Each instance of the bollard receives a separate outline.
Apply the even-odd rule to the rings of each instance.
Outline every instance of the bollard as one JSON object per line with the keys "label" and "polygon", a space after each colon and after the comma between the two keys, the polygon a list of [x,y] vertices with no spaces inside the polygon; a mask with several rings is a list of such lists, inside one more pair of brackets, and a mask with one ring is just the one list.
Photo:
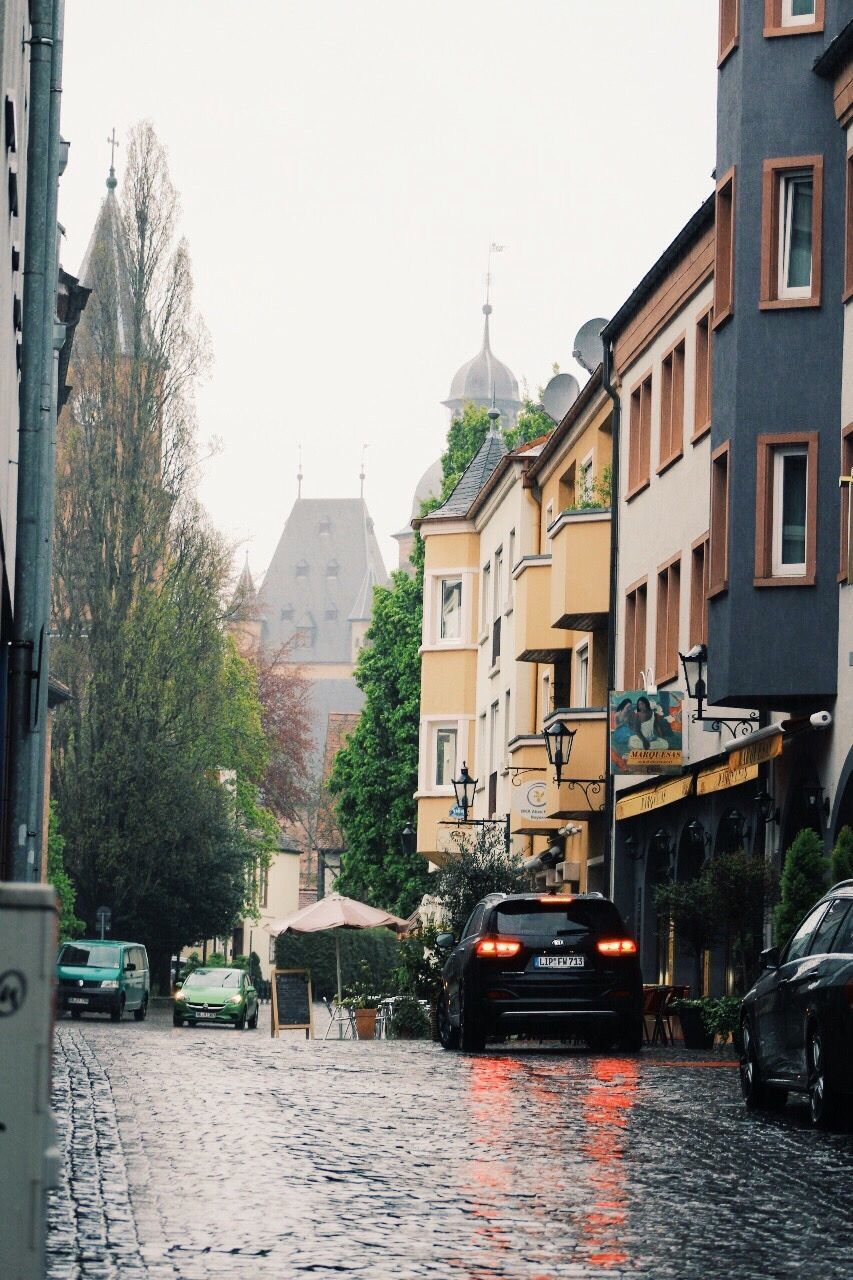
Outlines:
{"label": "bollard", "polygon": [[59,1165],[50,1107],[54,972],[57,938],[56,898],[52,887],[40,884],[0,883],[0,1207],[0,1275],[5,1280],[42,1280],[45,1272],[46,1191],[52,1184]]}

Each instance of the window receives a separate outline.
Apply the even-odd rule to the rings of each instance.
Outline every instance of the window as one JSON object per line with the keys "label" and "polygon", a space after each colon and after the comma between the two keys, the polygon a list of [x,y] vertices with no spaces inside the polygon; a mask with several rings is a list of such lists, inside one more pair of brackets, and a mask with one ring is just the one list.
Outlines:
{"label": "window", "polygon": [[585,642],[577,648],[577,681],[575,702],[578,707],[589,707],[589,643]]}
{"label": "window", "polygon": [[709,560],[709,597],[728,589],[728,516],[729,494],[729,462],[730,444],[726,442],[713,452],[711,462],[711,474]]}
{"label": "window", "polygon": [[435,733],[435,786],[440,787],[451,787],[456,767],[457,735],[457,728],[438,728]]}
{"label": "window", "polygon": [[503,553],[502,548],[500,548],[495,552],[494,561],[494,581],[493,618],[496,619],[500,616],[502,604]]}
{"label": "window", "polygon": [[580,504],[591,503],[593,499],[594,488],[593,469],[593,455],[589,454],[580,464],[580,476],[578,488],[578,499]]}
{"label": "window", "polygon": [[683,338],[663,358],[661,369],[661,391],[659,461],[658,472],[663,470],[683,454],[684,397],[685,342]]}
{"label": "window", "polygon": [[546,533],[549,529],[554,519],[554,511],[553,502],[549,502],[547,505],[545,515],[545,521]]}
{"label": "window", "polygon": [[850,906],[850,900],[842,898],[833,900],[814,934],[809,954],[815,955],[824,954],[830,951],[834,937]]}
{"label": "window", "polygon": [[765,160],[763,175],[761,275],[761,309],[796,306],[815,306],[820,304],[821,272],[822,181],[823,162],[820,156]]}
{"label": "window", "polygon": [[461,640],[462,584],[461,578],[441,579],[441,597],[440,640]]}
{"label": "window", "polygon": [[735,195],[735,169],[731,168],[717,183],[715,220],[714,327],[718,327],[734,313],[734,237]]}
{"label": "window", "polygon": [[[851,483],[843,483],[839,486],[841,491],[840,514],[839,570],[839,580],[853,584],[853,521],[851,521]],[[841,453],[841,474],[845,476],[853,476],[853,422],[842,432]]]}
{"label": "window", "polygon": [[331,532],[331,521],[327,518],[321,518],[318,524],[318,532],[320,536],[328,536]]}
{"label": "window", "polygon": [[331,604],[326,607],[325,616],[327,620],[336,620],[338,617],[338,609],[336,605]]}
{"label": "window", "polygon": [[697,319],[695,356],[694,421],[692,439],[694,443],[707,433],[711,425],[712,387],[712,354],[711,350],[712,336],[711,312],[710,309]]}
{"label": "window", "polygon": [[339,572],[339,566],[337,561],[333,560],[328,563],[326,567],[326,577],[330,579],[337,579]]}
{"label": "window", "polygon": [[516,534],[513,528],[509,534],[508,542],[507,587],[507,606],[511,605],[513,596],[513,571],[515,564],[515,544]]}
{"label": "window", "polygon": [[309,567],[306,561],[304,559],[297,563],[295,570],[295,574],[297,578],[302,579],[306,578],[308,575]]}
{"label": "window", "polygon": [[489,618],[491,571],[490,565],[488,562],[484,567],[482,573],[481,623],[481,630],[485,632],[488,628]]}
{"label": "window", "polygon": [[769,37],[790,36],[823,30],[824,18],[825,0],[765,0],[764,36]]}
{"label": "window", "polygon": [[689,640],[689,646],[707,643],[707,606],[709,563],[709,535],[706,533],[693,544],[691,551],[691,570]]}
{"label": "window", "polygon": [[658,574],[656,613],[656,636],[655,673],[658,684],[673,680],[678,674],[680,600],[680,555],[659,568]]}
{"label": "window", "polygon": [[815,579],[817,470],[818,442],[817,433],[760,435],[757,444],[756,541],[755,585],[812,585]]}
{"label": "window", "polygon": [[288,604],[282,607],[280,611],[280,621],[291,620],[294,615],[294,610],[293,606]]}
{"label": "window", "polygon": [[311,626],[298,626],[294,632],[294,645],[298,648],[308,648],[312,647],[314,640],[314,628]]}
{"label": "window", "polygon": [[844,919],[832,943],[832,954],[838,954],[853,953],[853,910],[851,910]]}
{"label": "window", "polygon": [[511,691],[506,689],[504,700],[504,739],[507,744],[512,738],[511,724]]}
{"label": "window", "polygon": [[626,593],[625,623],[624,687],[629,690],[639,687],[640,673],[645,669],[646,659],[647,584],[646,579],[630,587]]}
{"label": "window", "polygon": [[652,374],[650,374],[631,392],[629,426],[628,471],[628,488],[626,497],[630,498],[648,484],[650,463]]}
{"label": "window", "polygon": [[485,910],[485,905],[479,905],[472,913],[464,927],[462,933],[462,938],[472,936],[478,933],[481,927]]}
{"label": "window", "polygon": [[791,938],[787,948],[782,957],[783,964],[798,959],[806,954],[818,924],[826,908],[826,903],[821,903],[812,910]]}
{"label": "window", "polygon": [[484,711],[479,718],[478,731],[478,751],[476,769],[474,772],[479,774],[485,768],[487,747],[486,730],[486,715]]}
{"label": "window", "polygon": [[718,66],[722,64],[732,51],[737,47],[739,36],[739,0],[720,0],[719,27]]}
{"label": "window", "polygon": [[543,675],[542,680],[542,704],[540,710],[540,719],[545,720],[551,713],[553,708],[551,700],[551,679],[550,672],[546,671]]}
{"label": "window", "polygon": [[845,247],[845,281],[843,298],[846,303],[853,295],[853,149],[847,154],[846,175]]}
{"label": "window", "polygon": [[262,864],[259,871],[259,905],[262,907],[268,907],[269,881],[269,869],[268,865]]}

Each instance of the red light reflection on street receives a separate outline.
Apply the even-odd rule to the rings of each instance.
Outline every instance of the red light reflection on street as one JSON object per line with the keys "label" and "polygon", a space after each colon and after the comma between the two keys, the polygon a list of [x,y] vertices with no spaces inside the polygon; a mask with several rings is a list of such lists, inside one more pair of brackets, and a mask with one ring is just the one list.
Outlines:
{"label": "red light reflection on street", "polygon": [[588,1210],[580,1219],[580,1241],[590,1264],[605,1270],[626,1264],[630,1258],[624,1247],[624,1228],[627,1218],[622,1136],[626,1130],[639,1078],[639,1065],[631,1059],[602,1059],[591,1064],[595,1072],[582,1103],[583,1153],[590,1162],[588,1180],[592,1201]]}

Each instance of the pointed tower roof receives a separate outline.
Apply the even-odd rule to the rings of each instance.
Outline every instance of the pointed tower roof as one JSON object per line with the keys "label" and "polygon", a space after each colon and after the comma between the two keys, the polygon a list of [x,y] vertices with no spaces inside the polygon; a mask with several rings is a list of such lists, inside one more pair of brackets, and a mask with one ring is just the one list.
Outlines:
{"label": "pointed tower roof", "polygon": [[250,569],[247,551],[244,565],[234,591],[229,612],[230,621],[246,621],[251,619],[256,615],[257,593]]}
{"label": "pointed tower roof", "polygon": [[[78,273],[79,283],[93,292],[96,302],[106,297],[115,297],[115,343],[118,353],[125,355],[132,354],[133,332],[133,296],[126,240],[116,193],[117,181],[112,164],[106,181],[107,193],[103,201]],[[97,312],[99,323],[103,324],[105,312],[97,307],[89,311],[94,316]]]}
{"label": "pointed tower roof", "polygon": [[474,500],[488,481],[507,451],[505,444],[496,427],[500,414],[494,409],[490,412],[491,424],[490,429],[478,451],[465,470],[443,505],[425,517],[426,522],[433,517],[444,518],[451,516],[464,517]]}
{"label": "pointed tower roof", "polygon": [[482,309],[485,317],[482,348],[474,357],[461,366],[453,378],[448,397],[443,404],[456,414],[468,403],[491,405],[494,401],[506,416],[512,416],[513,407],[516,415],[522,406],[519,396],[518,382],[511,370],[493,354],[490,344],[490,316],[492,312],[492,305],[486,301]]}

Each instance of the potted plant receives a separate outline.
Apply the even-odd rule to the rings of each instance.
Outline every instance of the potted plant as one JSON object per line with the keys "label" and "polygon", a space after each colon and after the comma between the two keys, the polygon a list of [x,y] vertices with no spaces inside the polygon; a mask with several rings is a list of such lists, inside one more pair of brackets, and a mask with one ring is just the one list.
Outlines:
{"label": "potted plant", "polygon": [[707,1019],[708,1006],[717,1003],[706,997],[701,999],[682,999],[675,1002],[673,1007],[678,1016],[682,1031],[685,1048],[693,1050],[708,1050],[713,1047],[715,1031],[709,1028]]}
{"label": "potted plant", "polygon": [[413,995],[403,995],[395,1001],[388,1029],[389,1038],[398,1039],[423,1039],[430,1035],[430,1018],[422,1001]]}
{"label": "potted plant", "polygon": [[363,962],[359,970],[359,980],[344,988],[340,1002],[340,1006],[352,1010],[359,1039],[373,1039],[375,1034],[377,1008],[382,996],[372,992],[368,984],[369,976],[369,967]]}

